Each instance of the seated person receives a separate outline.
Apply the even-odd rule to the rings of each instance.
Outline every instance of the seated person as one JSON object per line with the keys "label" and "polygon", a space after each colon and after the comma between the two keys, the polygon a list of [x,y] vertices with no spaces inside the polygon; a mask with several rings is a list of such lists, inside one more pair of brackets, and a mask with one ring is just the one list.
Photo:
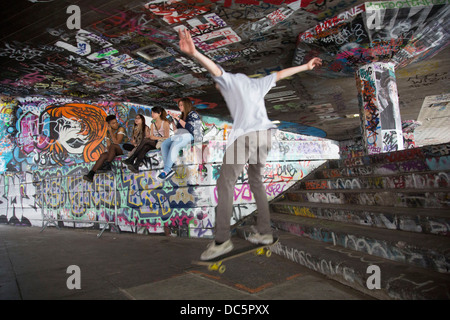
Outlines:
{"label": "seated person", "polygon": [[123,145],[124,150],[125,150],[129,151],[128,156],[128,157],[132,156],[145,138],[150,138],[150,128],[146,125],[146,121],[144,116],[141,114],[137,114],[134,120],[134,125],[132,131],[132,136],[130,142]]}
{"label": "seated person", "polygon": [[83,176],[83,179],[89,182],[93,182],[94,176],[99,169],[106,170],[110,170],[111,168],[110,164],[114,159],[115,157],[123,154],[122,145],[128,140],[125,129],[119,125],[115,115],[108,115],[105,120],[108,126],[106,138],[107,144],[107,151],[100,155],[99,159],[98,159],[93,167],[88,174]]}
{"label": "seated person", "polygon": [[174,174],[172,168],[180,150],[188,144],[193,142],[202,141],[202,124],[200,116],[194,107],[189,98],[183,98],[178,101],[178,106],[181,112],[180,118],[174,117],[177,122],[176,133],[163,142],[161,146],[161,152],[164,163],[164,169],[158,177],[159,179],[166,180]]}
{"label": "seated person", "polygon": [[154,149],[159,149],[163,141],[169,138],[170,130],[169,123],[167,119],[167,115],[165,109],[161,107],[152,107],[152,116],[153,120],[150,128],[150,132],[149,137],[144,138],[134,151],[123,163],[127,165],[131,172],[139,173],[139,167],[144,159],[147,152]]}

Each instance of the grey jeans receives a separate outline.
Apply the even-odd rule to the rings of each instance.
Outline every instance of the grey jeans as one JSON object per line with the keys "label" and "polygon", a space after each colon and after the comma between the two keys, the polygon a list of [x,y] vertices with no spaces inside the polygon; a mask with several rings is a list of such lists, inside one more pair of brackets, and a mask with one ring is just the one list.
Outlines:
{"label": "grey jeans", "polygon": [[219,178],[217,184],[218,204],[216,208],[216,229],[215,242],[226,242],[230,237],[230,222],[233,210],[233,202],[235,185],[239,176],[243,170],[247,162],[249,163],[248,170],[248,181],[258,209],[256,230],[261,234],[271,233],[269,205],[263,180],[263,171],[265,167],[267,155],[271,148],[271,130],[263,130],[249,133],[241,136],[230,145],[225,152]]}

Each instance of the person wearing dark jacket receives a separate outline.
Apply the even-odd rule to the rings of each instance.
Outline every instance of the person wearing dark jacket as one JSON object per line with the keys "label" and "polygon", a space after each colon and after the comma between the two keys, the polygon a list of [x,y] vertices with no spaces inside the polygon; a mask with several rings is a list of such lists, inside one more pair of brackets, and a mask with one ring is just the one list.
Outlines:
{"label": "person wearing dark jacket", "polygon": [[178,101],[178,106],[181,112],[180,117],[173,117],[177,122],[176,130],[174,135],[164,141],[161,146],[161,151],[164,163],[164,168],[158,177],[163,180],[166,180],[174,174],[172,168],[180,150],[193,141],[198,142],[202,141],[202,124],[200,116],[193,106],[189,98],[183,98]]}

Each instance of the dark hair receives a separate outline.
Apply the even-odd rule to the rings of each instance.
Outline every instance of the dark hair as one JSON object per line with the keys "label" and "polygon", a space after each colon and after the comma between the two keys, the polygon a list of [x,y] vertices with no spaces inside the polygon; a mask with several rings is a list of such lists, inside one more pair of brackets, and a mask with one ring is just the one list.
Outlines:
{"label": "dark hair", "polygon": [[114,115],[108,115],[105,120],[107,123],[108,123],[113,120],[116,120],[116,116]]}
{"label": "dark hair", "polygon": [[152,112],[160,114],[160,116],[161,120],[165,121],[169,121],[167,119],[167,115],[166,111],[163,107],[157,106],[151,109]]}
{"label": "dark hair", "polygon": [[[136,117],[140,117],[142,121],[142,126],[141,130],[142,129],[140,133],[141,137],[144,138],[145,134],[146,125],[145,118],[142,114],[137,114]],[[136,128],[136,123],[134,123],[133,130],[133,134],[134,136],[134,132]]]}
{"label": "dark hair", "polygon": [[181,113],[180,119],[186,120],[187,115],[192,111],[193,111],[197,112],[190,99],[185,97],[186,98],[182,98],[177,102],[183,102],[184,110],[185,111]]}

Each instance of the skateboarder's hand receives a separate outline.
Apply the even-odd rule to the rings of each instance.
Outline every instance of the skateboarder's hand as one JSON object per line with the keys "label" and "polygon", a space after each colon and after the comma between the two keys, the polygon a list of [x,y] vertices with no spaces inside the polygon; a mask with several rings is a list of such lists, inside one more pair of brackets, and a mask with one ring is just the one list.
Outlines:
{"label": "skateboarder's hand", "polygon": [[180,48],[182,52],[190,56],[193,56],[197,50],[196,50],[195,46],[188,29],[179,29],[178,32],[180,40],[179,43]]}
{"label": "skateboarder's hand", "polygon": [[192,58],[196,59],[212,76],[222,76],[222,69],[217,66],[212,60],[205,56],[199,51],[196,48],[188,29],[179,29],[178,32],[180,40],[179,44],[181,51]]}
{"label": "skateboarder's hand", "polygon": [[316,67],[318,67],[322,65],[322,59],[321,59],[317,57],[316,57],[312,59],[307,63],[307,66],[309,70],[313,70]]}

